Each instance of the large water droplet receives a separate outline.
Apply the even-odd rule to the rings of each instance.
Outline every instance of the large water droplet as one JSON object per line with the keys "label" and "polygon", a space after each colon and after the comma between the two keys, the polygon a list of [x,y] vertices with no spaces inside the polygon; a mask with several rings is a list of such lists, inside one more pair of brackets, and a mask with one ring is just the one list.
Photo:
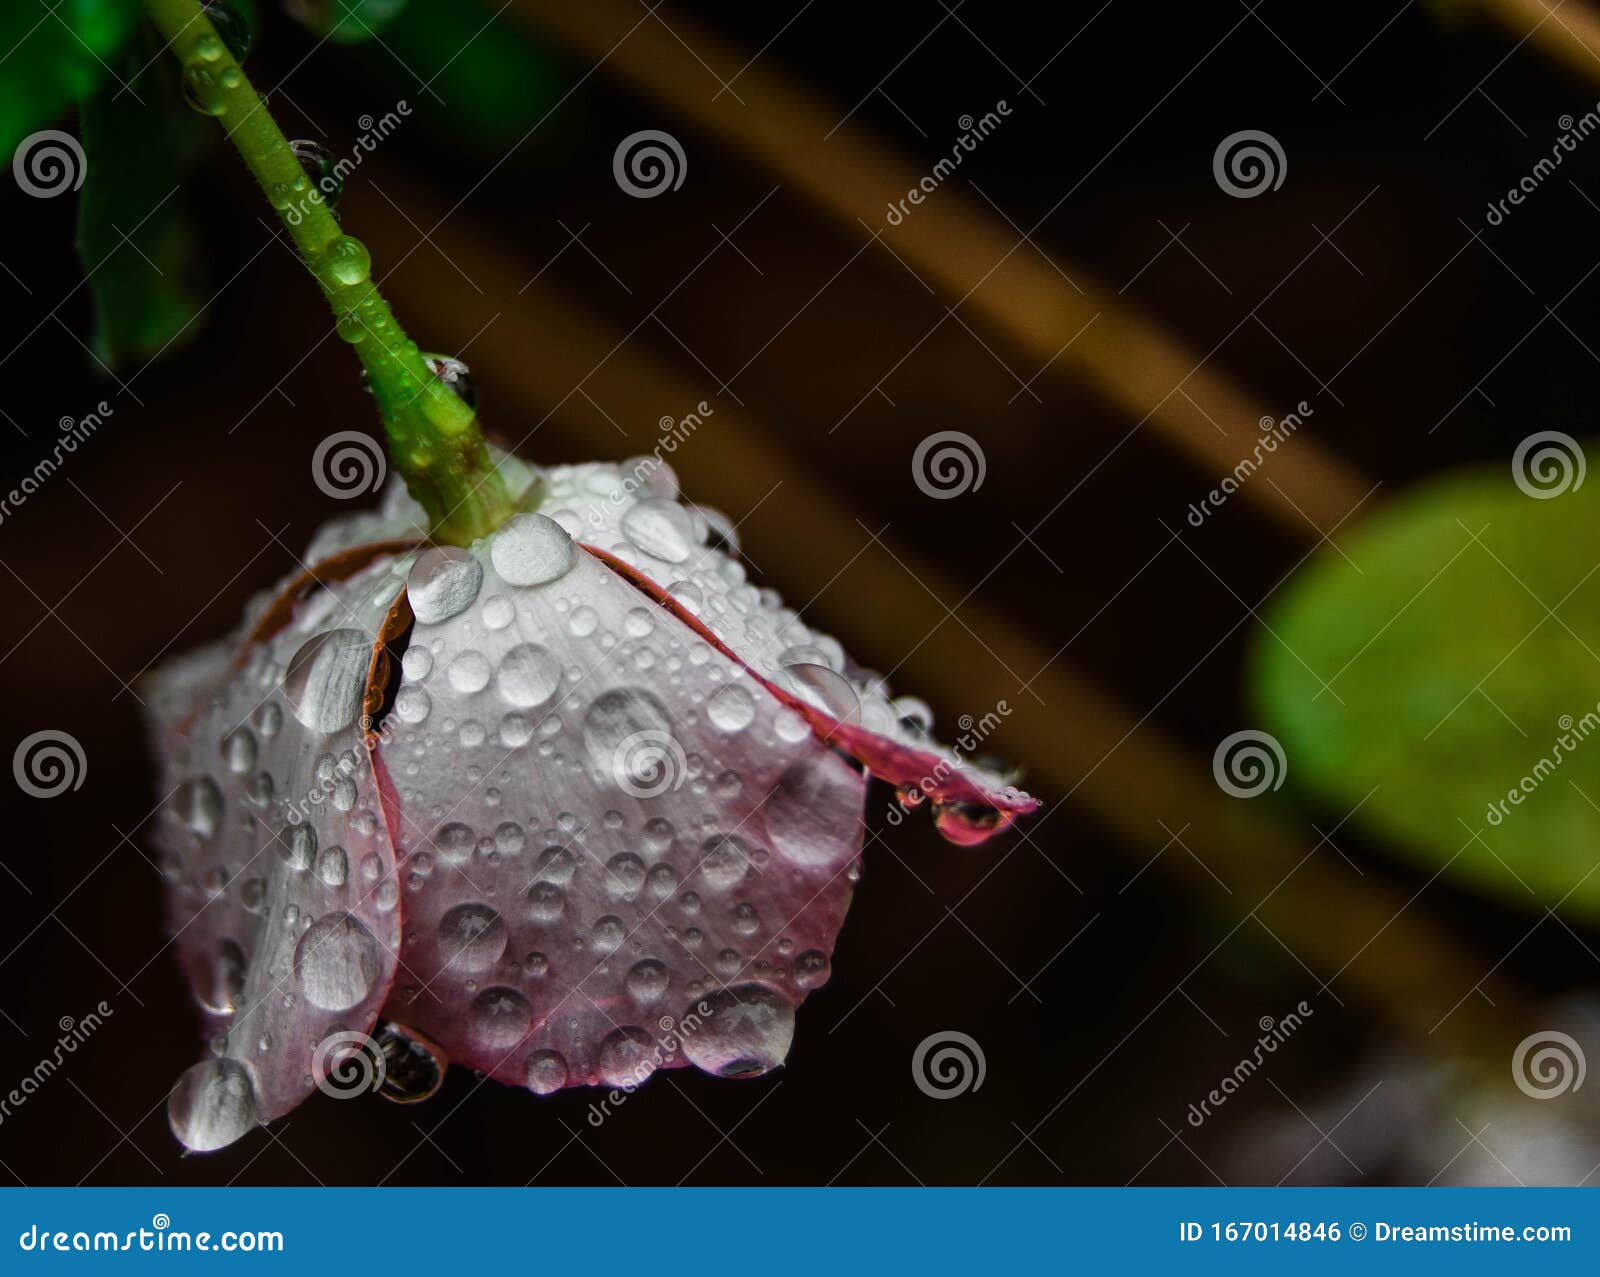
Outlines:
{"label": "large water droplet", "polygon": [[420,554],[407,576],[407,596],[417,620],[425,624],[437,624],[459,614],[474,602],[479,592],[483,576],[482,564],[467,551],[456,547],[434,547]]}
{"label": "large water droplet", "polygon": [[699,870],[700,879],[715,890],[727,891],[743,882],[750,865],[750,855],[746,844],[735,835],[718,835],[704,842]]}
{"label": "large water droplet", "polygon": [[496,572],[510,584],[525,586],[540,585],[565,575],[576,563],[576,549],[570,536],[554,521],[543,515],[530,513],[516,516],[496,531],[490,544],[490,557]]}
{"label": "large water droplet", "polygon": [[248,1072],[238,1061],[228,1058],[213,1058],[202,1061],[185,1071],[169,1096],[167,1108],[169,1124],[175,1136],[189,1149],[202,1152],[217,1150],[235,1142],[258,1123],[255,1096]]}
{"label": "large water droplet", "polygon": [[289,143],[303,172],[322,194],[323,201],[330,209],[337,204],[343,189],[343,180],[337,169],[333,155],[325,146],[313,140],[295,139]]}
{"label": "large water droplet", "polygon": [[679,563],[687,559],[693,551],[696,539],[692,522],[687,511],[674,501],[653,497],[638,501],[623,515],[622,531],[638,549],[666,562]]}
{"label": "large water droplet", "polygon": [[[234,5],[225,0],[202,0],[201,8],[234,59],[241,62],[246,58],[253,36],[252,28],[247,20]],[[216,61],[219,57],[203,47],[208,36],[197,41],[196,49],[206,61]]]}
{"label": "large water droplet", "polygon": [[647,1003],[659,1000],[666,992],[670,979],[668,968],[661,962],[654,959],[645,959],[632,965],[625,979],[627,990],[637,1000]]}
{"label": "large water droplet", "polygon": [[209,838],[216,832],[222,816],[223,800],[220,789],[210,777],[202,776],[183,781],[171,798],[171,810],[187,827],[203,838]]}
{"label": "large water droplet", "polygon": [[283,691],[296,718],[310,730],[326,733],[341,730],[354,721],[361,708],[372,651],[372,641],[367,635],[352,629],[338,629],[315,636],[302,645],[291,659],[283,683]]}
{"label": "large water droplet", "polygon": [[609,1086],[620,1088],[639,1086],[655,1071],[660,1062],[654,1040],[642,1029],[631,1025],[614,1030],[604,1038],[599,1051],[598,1068],[601,1079]]}
{"label": "large water droplet", "polygon": [[446,970],[455,973],[476,973],[492,969],[504,954],[508,937],[507,929],[497,911],[485,904],[469,903],[456,906],[446,912],[439,924],[439,940]]}
{"label": "large water droplet", "polygon": [[832,871],[858,852],[862,839],[860,781],[846,763],[833,754],[821,754],[814,760],[803,760],[786,769],[767,798],[762,811],[767,835],[774,850],[793,864],[809,869]]}
{"label": "large water droplet", "polygon": [[860,704],[858,695],[847,679],[826,665],[807,663],[786,665],[776,682],[781,687],[803,701],[823,711],[842,723],[860,724]]}
{"label": "large water droplet", "polygon": [[309,1002],[320,1009],[337,1012],[353,1009],[368,997],[378,980],[380,968],[378,943],[364,924],[349,913],[329,913],[315,922],[300,936],[293,958],[294,971]]}
{"label": "large water droplet", "polygon": [[492,670],[487,658],[479,651],[469,649],[458,654],[447,667],[447,677],[452,687],[459,693],[470,694],[480,691],[488,684]]}
{"label": "large water droplet", "polygon": [[[613,780],[625,789],[638,788],[643,781],[646,788],[654,790],[653,776],[635,774],[650,765],[652,758],[658,764],[681,769],[681,765],[667,756],[672,748],[671,725],[663,705],[653,694],[641,688],[623,687],[603,692],[590,704],[583,721],[583,738],[589,757],[600,774]],[[681,774],[674,777],[681,783]]]}
{"label": "large water droplet", "polygon": [[472,1035],[484,1050],[505,1051],[511,1049],[527,1034],[532,1022],[531,1008],[525,998],[513,988],[497,986],[482,990],[473,1001],[470,1014]]}
{"label": "large water droplet", "polygon": [[[794,1035],[795,1015],[793,1006],[775,991],[763,985],[750,983],[711,993],[703,1000],[710,1008],[710,1014],[701,1018],[693,1032],[684,1032],[681,1042],[685,1056],[697,1067],[716,1076],[738,1078],[762,1074],[781,1064],[788,1053]],[[698,1004],[685,1014],[698,1016]]]}
{"label": "large water droplet", "polygon": [[551,1094],[566,1085],[569,1069],[564,1057],[554,1050],[542,1050],[531,1053],[526,1062],[527,1087],[539,1095]]}
{"label": "large water droplet", "polygon": [[326,281],[338,285],[351,286],[362,284],[370,275],[370,255],[364,244],[353,236],[341,235],[330,244],[316,263],[316,273]]}
{"label": "large water droplet", "polygon": [[705,712],[713,725],[723,732],[736,733],[748,727],[755,717],[755,703],[749,692],[737,685],[729,685],[721,688],[710,698]]}
{"label": "large water droplet", "polygon": [[503,657],[497,675],[497,688],[502,698],[510,704],[520,708],[529,708],[545,704],[560,686],[562,674],[560,662],[545,647],[532,643],[524,643],[511,648]]}

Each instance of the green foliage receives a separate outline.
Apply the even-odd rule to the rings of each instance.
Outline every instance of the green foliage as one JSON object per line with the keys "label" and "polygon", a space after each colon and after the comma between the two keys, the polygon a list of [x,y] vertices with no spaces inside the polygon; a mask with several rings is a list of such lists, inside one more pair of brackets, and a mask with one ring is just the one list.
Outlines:
{"label": "green foliage", "polygon": [[1339,541],[1350,562],[1327,546],[1272,604],[1252,658],[1253,693],[1287,754],[1290,781],[1313,791],[1343,815],[1360,805],[1351,821],[1393,846],[1423,868],[1520,907],[1600,919],[1600,763],[1600,484],[1581,486],[1545,500],[1526,495],[1503,466],[1445,476],[1397,500]]}
{"label": "green foliage", "polygon": [[55,6],[14,0],[0,6],[0,125],[0,151],[9,156],[23,137],[51,123],[73,104],[94,91],[109,75],[109,69],[140,22],[139,0],[64,0]]}
{"label": "green foliage", "polygon": [[336,43],[356,44],[375,39],[407,8],[407,0],[292,0],[288,7],[293,16],[318,36]]}
{"label": "green foliage", "polygon": [[191,110],[182,99],[178,80],[156,34],[146,26],[118,66],[122,83],[111,77],[80,108],[80,124],[86,162],[79,206],[78,241],[95,304],[94,348],[98,357],[115,370],[150,358],[174,343],[194,337],[203,300],[197,288],[195,250],[200,239],[188,214],[183,183],[205,149],[219,139],[215,123]]}

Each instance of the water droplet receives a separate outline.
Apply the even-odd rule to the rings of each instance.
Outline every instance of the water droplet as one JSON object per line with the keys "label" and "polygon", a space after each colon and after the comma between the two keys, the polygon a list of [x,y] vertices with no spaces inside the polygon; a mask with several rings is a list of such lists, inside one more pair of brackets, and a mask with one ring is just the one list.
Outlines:
{"label": "water droplet", "polygon": [[297,872],[304,872],[312,867],[318,842],[315,830],[308,822],[290,826],[286,836],[281,836],[276,840],[279,853],[290,868]]}
{"label": "water droplet", "polygon": [[219,1016],[232,1016],[235,1012],[246,982],[246,959],[242,949],[237,942],[225,938],[208,959],[202,959],[191,967],[191,982],[198,1000],[207,1011]]}
{"label": "water droplet", "polygon": [[512,821],[506,821],[497,826],[494,835],[495,848],[501,855],[515,855],[522,851],[526,842],[526,835],[521,825]]}
{"label": "water droplet", "polygon": [[668,968],[661,962],[653,959],[646,959],[633,964],[624,980],[628,991],[638,1001],[647,1003],[657,1001],[666,993],[670,980]]}
{"label": "water droplet", "polygon": [[535,643],[523,643],[512,648],[503,657],[496,679],[498,692],[507,703],[520,708],[529,708],[545,704],[560,686],[562,674],[560,663],[547,649]]}
{"label": "water droplet", "polygon": [[505,1051],[511,1049],[527,1034],[532,1022],[531,1008],[525,998],[513,988],[497,986],[481,991],[472,1003],[470,1015],[473,1037],[484,1050]]}
{"label": "water droplet", "polygon": [[515,713],[504,715],[500,723],[499,731],[502,744],[509,749],[516,749],[527,743],[533,736],[533,724],[526,716]]}
{"label": "water droplet", "polygon": [[803,952],[794,959],[793,972],[795,982],[800,988],[811,989],[818,987],[826,982],[830,974],[830,961],[827,955],[819,950],[814,949]]}
{"label": "water droplet", "polygon": [[695,1033],[683,1035],[683,1052],[694,1066],[717,1076],[734,1078],[755,1076],[769,1071],[782,1063],[792,1042],[795,1025],[794,1007],[777,992],[759,984],[748,983],[712,993],[703,1000],[710,1006],[710,1014],[701,1018]]}
{"label": "water droplet", "polygon": [[425,624],[437,624],[457,615],[471,605],[477,598],[483,578],[482,564],[466,550],[451,546],[430,548],[419,555],[407,576],[407,596],[417,620]]}
{"label": "water droplet", "polygon": [[621,524],[624,534],[639,550],[670,563],[681,563],[691,555],[696,541],[692,522],[687,511],[676,502],[657,497],[637,501],[624,515]]}
{"label": "water droplet", "polygon": [[241,774],[249,771],[255,767],[258,756],[258,747],[254,735],[247,729],[241,727],[229,733],[221,742],[221,751],[230,771]]}
{"label": "water droplet", "polygon": [[539,1095],[551,1094],[566,1085],[569,1072],[565,1059],[555,1050],[540,1050],[529,1055],[526,1062],[527,1087]]}
{"label": "water droplet", "polygon": [[342,887],[345,883],[348,875],[348,856],[342,847],[334,846],[323,850],[317,858],[316,865],[316,873],[323,883],[332,888]]}
{"label": "water droplet", "polygon": [[507,930],[498,912],[486,904],[469,903],[456,906],[445,913],[439,924],[439,942],[443,952],[445,970],[456,973],[474,973],[490,970],[499,962],[504,953],[508,938]]}
{"label": "water droplet", "polygon": [[199,113],[211,116],[219,116],[225,112],[227,106],[218,93],[218,87],[212,74],[202,66],[194,63],[185,70],[182,80],[183,95],[188,105]]}
{"label": "water droplet", "polygon": [[730,835],[716,835],[703,844],[699,875],[706,884],[718,891],[727,891],[743,882],[750,865],[748,846],[738,837]]}
{"label": "water droplet", "polygon": [[597,920],[593,927],[591,939],[594,949],[602,955],[609,955],[620,949],[626,938],[626,928],[621,919],[613,915],[607,915]]}
{"label": "water droplet", "polygon": [[642,858],[627,852],[614,855],[606,864],[606,891],[614,898],[632,901],[637,896],[645,881],[646,871]]}
{"label": "water droplet", "polygon": [[380,968],[378,943],[364,924],[349,913],[330,913],[316,920],[301,936],[296,946],[293,961],[295,973],[309,1002],[323,1010],[338,1012],[353,1009],[369,996],[378,980]]}
{"label": "water droplet", "polygon": [[[250,24],[237,8],[226,0],[202,0],[201,8],[230,54],[238,62],[244,61],[251,45],[253,34]],[[211,37],[207,36],[196,42],[196,51],[205,61],[214,62],[220,57],[221,49],[212,50],[206,46]]]}
{"label": "water droplet", "polygon": [[727,733],[737,733],[748,727],[755,717],[755,703],[749,692],[737,685],[730,685],[720,688],[710,699],[706,708],[707,717],[716,728]]}
{"label": "water droplet", "polygon": [[338,629],[315,636],[302,645],[291,659],[283,681],[283,691],[296,718],[306,727],[317,732],[330,733],[345,728],[353,722],[360,710],[372,653],[372,639],[354,629]]}
{"label": "water droplet", "polygon": [[447,669],[447,676],[452,687],[459,693],[470,694],[480,691],[488,684],[492,670],[487,658],[477,650],[468,650],[460,653],[453,659]]}
{"label": "water droplet", "polygon": [[862,840],[861,779],[836,755],[824,754],[792,764],[781,776],[766,799],[762,811],[766,832],[774,850],[791,863],[807,869],[831,872],[859,850]]}
{"label": "water droplet", "polygon": [[568,622],[570,631],[575,637],[586,638],[593,634],[599,626],[599,615],[592,607],[582,606],[573,611]]}
{"label": "water droplet", "polygon": [[860,704],[858,695],[847,679],[826,665],[811,663],[798,663],[785,666],[777,680],[778,685],[803,701],[821,710],[843,723],[860,724]]}
{"label": "water droplet", "polygon": [[537,876],[542,880],[559,884],[565,884],[572,878],[577,866],[576,856],[564,846],[553,845],[544,849],[540,854],[537,865]]}
{"label": "water droplet", "polygon": [[498,631],[510,625],[515,618],[514,606],[502,595],[494,595],[484,602],[481,613],[484,625],[491,631]]}
{"label": "water droplet", "polygon": [[737,934],[747,937],[755,934],[759,929],[760,925],[758,913],[754,906],[747,902],[740,902],[734,909],[732,921],[733,928]]}
{"label": "water droplet", "polygon": [[257,1124],[256,1101],[248,1072],[239,1062],[230,1058],[212,1058],[198,1063],[185,1071],[169,1096],[167,1108],[169,1124],[177,1139],[191,1150],[205,1152],[223,1148],[239,1139]]}
{"label": "water droplet", "polygon": [[643,830],[643,838],[646,849],[658,854],[670,848],[676,836],[676,829],[670,821],[662,817],[654,817],[645,823]]}
{"label": "water droplet", "polygon": [[598,1070],[603,1082],[612,1087],[635,1087],[643,1083],[655,1070],[660,1063],[654,1041],[642,1028],[627,1026],[615,1030],[606,1036],[599,1047]]}
{"label": "water droplet", "polygon": [[414,725],[419,724],[426,720],[431,710],[431,698],[427,692],[416,686],[401,687],[395,698],[394,712],[402,722]]}
{"label": "water droplet", "polygon": [[699,615],[704,607],[704,597],[699,587],[688,580],[675,583],[667,588],[669,596],[686,611],[692,615]]}
{"label": "water droplet", "polygon": [[282,710],[276,702],[267,702],[256,710],[252,718],[252,723],[261,736],[268,738],[274,737],[282,727]]}
{"label": "water droplet", "polygon": [[654,614],[650,608],[636,607],[629,610],[624,620],[624,629],[628,636],[635,638],[645,637],[653,632],[655,624]]}
{"label": "water droplet", "polygon": [[661,789],[681,780],[681,758],[674,759],[670,722],[662,704],[652,693],[637,687],[621,687],[602,692],[590,705],[583,719],[583,740],[591,761],[600,774],[611,779],[626,790],[637,790],[642,785],[653,793],[663,777],[655,773],[668,768],[674,773],[664,779]]}
{"label": "water droplet", "polygon": [[529,915],[533,921],[547,924],[555,921],[561,916],[565,902],[564,895],[559,887],[547,882],[535,882],[526,893]]}
{"label": "water droplet", "polygon": [[990,806],[960,802],[935,803],[933,811],[935,828],[947,841],[960,846],[974,846],[984,842],[1009,826],[1013,818],[1010,814]]}
{"label": "water droplet", "polygon": [[470,859],[476,843],[476,835],[470,827],[460,822],[447,822],[434,833],[433,842],[440,859],[451,865],[463,864]]}
{"label": "water droplet", "polygon": [[[341,235],[330,244],[316,263],[316,273],[326,281],[334,285],[355,286],[367,280],[370,273],[370,256],[366,246],[359,240],[349,235]],[[381,315],[374,318],[372,327],[381,328],[377,321]]]}
{"label": "water droplet", "polygon": [[565,575],[576,563],[576,549],[570,536],[557,524],[546,516],[531,513],[515,516],[493,535],[490,546],[491,562],[501,577],[513,585],[528,586],[540,585]]}
{"label": "water droplet", "polygon": [[648,872],[647,881],[651,893],[658,899],[665,899],[671,896],[676,889],[679,880],[677,872],[673,866],[664,863],[653,866]]}
{"label": "water droplet", "polygon": [[202,776],[183,781],[171,798],[171,809],[184,825],[203,838],[211,838],[215,833],[222,818],[223,798],[220,789],[210,777]]}

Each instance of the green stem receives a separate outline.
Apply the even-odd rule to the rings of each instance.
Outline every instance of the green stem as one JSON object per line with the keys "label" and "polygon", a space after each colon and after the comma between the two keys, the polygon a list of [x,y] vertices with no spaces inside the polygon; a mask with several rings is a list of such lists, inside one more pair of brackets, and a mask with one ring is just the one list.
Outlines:
{"label": "green stem", "polygon": [[145,0],[147,12],[183,68],[186,95],[205,112],[216,116],[262,188],[334,311],[339,335],[352,344],[365,369],[387,433],[392,461],[429,517],[434,540],[465,545],[495,528],[514,512],[512,501],[491,459],[473,410],[436,376],[397,321],[371,279],[369,254],[361,241],[344,234],[272,116],[196,0]]}

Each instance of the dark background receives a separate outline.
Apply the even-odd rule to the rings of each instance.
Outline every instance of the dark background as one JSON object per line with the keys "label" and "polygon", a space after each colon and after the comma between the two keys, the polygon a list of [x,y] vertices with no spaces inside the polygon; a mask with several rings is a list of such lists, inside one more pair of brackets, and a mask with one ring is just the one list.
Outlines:
{"label": "dark background", "polygon": [[[82,789],[49,801],[0,792],[0,1085],[25,1074],[53,1044],[56,1022],[108,1001],[114,1016],[34,1098],[0,1124],[0,1174],[33,1183],[966,1183],[1377,1182],[1499,1175],[1457,1115],[1430,1080],[1472,1047],[1412,1030],[1412,1009],[1303,955],[1294,930],[1249,920],[1262,891],[1234,874],[1228,842],[1173,842],[1149,819],[1140,775],[1079,749],[1081,702],[1049,695],[991,742],[1025,768],[1047,814],[981,850],[955,849],[913,818],[875,845],[827,985],[804,1005],[788,1068],[751,1083],[663,1074],[595,1129],[587,1091],[542,1099],[453,1072],[440,1096],[416,1110],[316,1097],[221,1155],[182,1158],[162,1112],[166,1089],[200,1053],[186,990],[161,933],[160,891],[146,839],[155,785],[130,684],[157,659],[228,632],[247,597],[285,574],[321,519],[347,511],[308,482],[311,449],[332,429],[377,428],[347,349],[322,337],[328,317],[233,153],[218,149],[191,186],[214,296],[199,338],[118,387],[84,353],[92,321],[67,199],[27,200],[3,182],[3,463],[10,482],[48,450],[59,419],[111,404],[109,424],[0,529],[0,694],[7,743],[48,726],[76,735],[90,760]],[[513,149],[435,111],[396,56],[325,44],[268,10],[247,68],[287,130],[348,148],[357,116],[409,95],[420,113],[352,178],[340,211],[373,260],[412,335],[474,364],[484,422],[539,462],[628,457],[688,402],[641,412],[620,386],[631,358],[646,354],[698,388],[721,413],[678,464],[689,495],[716,474],[753,566],[793,561],[820,517],[804,494],[818,484],[860,519],[829,544],[906,546],[942,569],[935,630],[880,605],[843,554],[806,580],[767,577],[867,664],[890,668],[949,721],[1028,694],[971,636],[1002,619],[1126,709],[1134,738],[1178,741],[1202,781],[1217,740],[1250,721],[1240,678],[1253,624],[1235,625],[1311,548],[1238,497],[1189,540],[1195,555],[1159,550],[1214,478],[1067,376],[1034,377],[1040,363],[990,328],[947,320],[870,393],[952,302],[814,206],[756,164],[553,43],[545,122]],[[985,196],[1069,274],[1080,269],[1174,332],[1279,413],[1345,365],[1306,432],[1388,493],[1461,462],[1504,458],[1530,429],[1589,430],[1595,373],[1600,148],[1579,150],[1513,220],[1472,244],[1486,209],[1597,97],[1596,83],[1487,23],[1416,4],[963,5],[819,3],[804,7],[681,3],[674,10],[793,77],[922,170],[999,97],[1014,110],[947,188],[993,217]],[[1433,882],[1415,908],[1435,931],[1530,1000],[1593,987],[1595,936],[1546,927]],[[484,323],[531,365],[563,360],[564,326],[520,327],[541,294],[627,334],[705,256],[705,264],[569,399],[532,402],[508,369],[473,357]],[[647,202],[620,193],[610,171],[616,140],[650,126],[673,131],[690,157],[682,189]],[[910,479],[915,443],[943,428],[973,433],[988,456],[985,485],[956,502],[928,501]],[[1250,1049],[1256,1022],[1307,999],[1316,1015],[1239,1096],[1197,1131],[1184,1115]],[[950,1027],[975,1036],[988,1061],[983,1089],[942,1103],[914,1087],[908,1061],[920,1039]],[[1269,130],[1289,156],[1282,190],[1250,201],[1229,198],[1211,176],[1216,142],[1242,127]],[[1352,890],[1410,898],[1428,879],[1344,832],[1317,864]],[[782,465],[728,475],[716,429],[758,434]],[[1339,819],[1290,792],[1271,801],[1306,850]],[[1306,925],[1347,936],[1352,956],[1376,928],[1334,899]],[[682,92],[710,98],[719,82],[706,70]]]}

